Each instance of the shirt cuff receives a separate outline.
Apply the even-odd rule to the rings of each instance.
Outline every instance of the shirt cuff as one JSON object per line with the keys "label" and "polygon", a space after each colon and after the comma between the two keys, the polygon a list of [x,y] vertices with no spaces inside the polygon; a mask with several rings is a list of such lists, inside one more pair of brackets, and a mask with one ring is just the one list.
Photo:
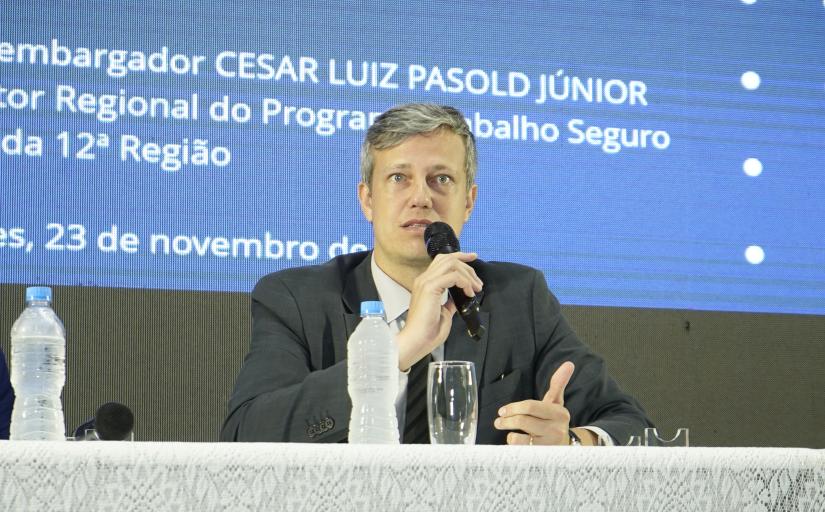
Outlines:
{"label": "shirt cuff", "polygon": [[607,432],[602,429],[598,427],[592,426],[582,426],[583,429],[593,432],[598,437],[599,445],[610,446],[615,446],[615,442],[611,436]]}

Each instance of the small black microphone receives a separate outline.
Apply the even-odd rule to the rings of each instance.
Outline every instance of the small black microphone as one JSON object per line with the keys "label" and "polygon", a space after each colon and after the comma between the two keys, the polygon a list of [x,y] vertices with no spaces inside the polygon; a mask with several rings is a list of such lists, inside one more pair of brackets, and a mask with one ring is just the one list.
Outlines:
{"label": "small black microphone", "polygon": [[75,431],[74,436],[76,440],[81,441],[95,440],[114,441],[120,441],[128,439],[131,435],[134,427],[134,416],[131,410],[126,406],[117,402],[108,402],[100,406],[95,414],[95,416],[82,424]]}
{"label": "small black microphone", "polygon": [[[441,222],[434,222],[425,228],[424,239],[428,254],[432,258],[439,254],[448,254],[461,251],[459,242],[453,230],[448,224]],[[481,322],[479,314],[479,301],[478,296],[468,297],[461,288],[452,287],[448,290],[460,315],[466,323],[469,336],[476,340],[480,340],[486,329]]]}

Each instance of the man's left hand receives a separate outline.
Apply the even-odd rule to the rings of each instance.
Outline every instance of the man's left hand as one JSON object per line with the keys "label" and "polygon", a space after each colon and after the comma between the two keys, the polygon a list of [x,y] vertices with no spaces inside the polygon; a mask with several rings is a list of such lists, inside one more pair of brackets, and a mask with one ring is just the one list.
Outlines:
{"label": "man's left hand", "polygon": [[494,423],[495,428],[502,430],[518,430],[525,433],[512,432],[507,435],[507,443],[517,445],[570,445],[569,430],[570,413],[564,406],[564,391],[571,378],[575,368],[573,362],[567,361],[558,368],[551,378],[549,388],[542,400],[526,400],[508,404],[499,409],[499,416]]}

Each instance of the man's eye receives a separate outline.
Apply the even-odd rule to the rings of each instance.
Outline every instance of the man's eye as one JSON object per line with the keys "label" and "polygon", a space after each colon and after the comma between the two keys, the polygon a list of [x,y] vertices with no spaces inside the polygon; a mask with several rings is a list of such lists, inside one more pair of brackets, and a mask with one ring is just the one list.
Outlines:
{"label": "man's eye", "polygon": [[450,176],[446,175],[440,175],[438,176],[437,177],[437,182],[440,184],[447,184],[451,182],[452,180]]}
{"label": "man's eye", "polygon": [[403,175],[399,174],[395,173],[397,174],[392,174],[390,177],[390,181],[396,183],[401,183],[399,182],[403,181]]}

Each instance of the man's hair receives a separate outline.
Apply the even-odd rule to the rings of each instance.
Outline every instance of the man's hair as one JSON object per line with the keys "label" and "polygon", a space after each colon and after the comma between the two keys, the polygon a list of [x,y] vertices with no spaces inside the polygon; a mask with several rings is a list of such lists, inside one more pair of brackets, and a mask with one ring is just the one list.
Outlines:
{"label": "man's hair", "polygon": [[373,151],[392,148],[402,143],[409,137],[422,134],[429,134],[440,129],[447,129],[461,137],[465,148],[465,169],[467,191],[471,188],[475,180],[477,161],[475,139],[462,113],[454,107],[422,103],[413,103],[394,107],[379,115],[368,130],[361,148],[360,159],[361,181],[370,186],[374,168]]}

